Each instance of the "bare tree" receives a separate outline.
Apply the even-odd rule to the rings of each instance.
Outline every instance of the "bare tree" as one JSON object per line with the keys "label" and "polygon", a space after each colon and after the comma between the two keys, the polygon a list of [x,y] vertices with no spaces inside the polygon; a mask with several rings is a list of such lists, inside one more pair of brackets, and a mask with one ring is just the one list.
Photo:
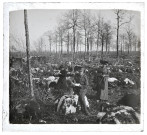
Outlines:
{"label": "bare tree", "polygon": [[[9,43],[11,51],[17,51],[15,50],[20,51],[25,51],[26,47],[25,49],[25,41],[24,40],[21,36],[15,35],[11,33],[10,32],[9,39]],[[12,50],[12,48],[13,48],[13,49]],[[15,48],[15,49],[14,50],[14,48]]]}
{"label": "bare tree", "polygon": [[75,50],[76,46],[75,48],[76,40],[76,33],[79,21],[80,15],[80,11],[76,9],[72,9],[74,10],[71,10],[67,13],[65,15],[65,20],[64,20],[66,28],[68,29],[72,29],[73,37],[73,59],[75,59]]}
{"label": "bare tree", "polygon": [[101,25],[100,30],[100,34],[101,48],[101,56],[103,59],[103,53],[104,47],[105,35],[106,35],[104,27],[104,24],[103,17],[100,23],[100,27]]}
{"label": "bare tree", "polygon": [[67,37],[67,52],[69,55],[69,51],[70,41],[70,35],[68,30]]}
{"label": "bare tree", "polygon": [[91,33],[89,38],[90,48],[91,53],[93,50],[94,37],[92,33]]}
{"label": "bare tree", "polygon": [[90,53],[89,52],[90,47],[92,47],[93,35],[94,27],[95,25],[93,21],[92,23],[93,19],[92,21],[92,16],[90,10],[83,10],[83,12],[81,14],[81,18],[80,22],[81,22],[79,26],[80,30],[83,30],[84,35],[85,49],[85,55],[87,51],[87,53],[88,57]]}
{"label": "bare tree", "polygon": [[87,54],[90,55],[90,51],[89,53],[90,49],[90,45],[92,45],[93,32],[93,28],[94,26],[91,22],[91,21],[90,17],[88,20],[89,24],[87,32]]}
{"label": "bare tree", "polygon": [[128,41],[128,55],[131,50],[132,52],[132,39],[133,31],[131,27],[130,28],[130,24],[126,30]]}
{"label": "bare tree", "polygon": [[124,49],[125,43],[124,45],[125,41],[125,34],[121,34],[120,37],[121,50],[121,55],[124,51]]}
{"label": "bare tree", "polygon": [[59,43],[61,44],[59,44],[61,48],[60,49],[61,55],[63,52],[63,43],[64,39],[63,41],[64,35],[64,27],[62,25],[58,27]]}
{"label": "bare tree", "polygon": [[112,32],[110,23],[104,23],[105,35],[106,49],[106,54],[108,50],[108,44],[110,44],[110,41],[112,37]]}
{"label": "bare tree", "polygon": [[37,41],[34,41],[33,44],[35,51],[38,51],[38,45]]}
{"label": "bare tree", "polygon": [[85,46],[85,52],[86,54],[87,46],[86,48],[87,44],[87,39],[86,41],[87,37],[87,33],[88,23],[88,19],[87,19],[89,16],[89,11],[85,10],[84,9],[81,15],[81,19],[80,22],[81,20],[80,28],[84,30],[84,34]]}
{"label": "bare tree", "polygon": [[55,40],[56,48],[56,52],[57,54],[58,46],[58,36],[59,35],[55,34]]}
{"label": "bare tree", "polygon": [[81,35],[80,31],[77,31],[76,36],[76,43],[77,41],[76,46],[77,44],[76,48],[76,52],[79,52],[79,48],[81,48],[81,47],[82,33]]}
{"label": "bare tree", "polygon": [[36,43],[35,41],[34,43],[36,47],[35,47],[37,52],[40,54],[42,54],[43,50],[43,38],[41,36]]}
{"label": "bare tree", "polygon": [[82,34],[81,37],[78,38],[78,41],[79,45],[78,45],[80,50],[79,50],[81,54],[82,48],[83,43]]}
{"label": "bare tree", "polygon": [[73,44],[72,46],[73,42],[73,33],[70,33],[70,44],[69,42],[70,46],[70,50],[72,51],[69,52],[73,53]]}
{"label": "bare tree", "polygon": [[33,85],[32,80],[31,68],[30,59],[30,47],[29,32],[28,23],[27,10],[24,10],[24,21],[25,29],[26,43],[26,47],[27,59],[28,73],[29,85],[30,91],[31,89],[31,94],[32,98],[35,98],[34,95]]}
{"label": "bare tree", "polygon": [[116,31],[117,29],[116,43],[117,57],[119,56],[119,33],[120,27],[127,23],[129,23],[132,19],[132,17],[130,17],[128,21],[125,21],[125,17],[124,19],[126,12],[126,11],[118,9],[113,12],[115,13],[117,22],[117,26]]}
{"label": "bare tree", "polygon": [[100,26],[101,28],[100,24],[101,20],[101,16],[99,15],[95,20],[95,28],[96,38],[96,42],[97,54],[98,56],[98,48],[100,41]]}
{"label": "bare tree", "polygon": [[52,36],[50,34],[48,38],[49,40],[50,52],[51,54],[52,50]]}
{"label": "bare tree", "polygon": [[66,46],[66,50],[67,54],[69,54],[70,42],[70,37],[71,39],[70,34],[70,30],[65,28],[63,41],[65,42]]}
{"label": "bare tree", "polygon": [[139,52],[141,47],[141,42],[139,37],[138,39],[138,41],[137,46]]}
{"label": "bare tree", "polygon": [[95,28],[93,26],[95,25],[91,24],[88,30],[87,35],[87,45],[88,49],[87,47],[87,53],[89,57],[89,61],[90,59],[91,53],[89,52],[92,52],[94,40],[94,32],[93,28]]}
{"label": "bare tree", "polygon": [[46,36],[48,39],[48,41],[50,53],[52,52],[52,48],[53,36],[53,32],[52,31],[48,31],[44,33],[43,36]]}
{"label": "bare tree", "polygon": [[137,51],[137,41],[138,43],[137,37],[134,32],[133,34],[132,32],[132,44],[134,48],[134,49],[132,50]]}

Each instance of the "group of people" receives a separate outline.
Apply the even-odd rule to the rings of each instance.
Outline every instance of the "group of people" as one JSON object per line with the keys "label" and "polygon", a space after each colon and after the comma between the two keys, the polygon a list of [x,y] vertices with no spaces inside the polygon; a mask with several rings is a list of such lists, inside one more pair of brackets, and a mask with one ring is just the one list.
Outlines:
{"label": "group of people", "polygon": [[[73,72],[71,66],[67,64],[66,66],[61,66],[60,69],[61,74],[60,75],[57,85],[57,89],[61,90],[64,92],[61,94],[65,95],[69,95],[74,93],[75,88],[76,84],[79,84],[80,86],[80,88],[77,93],[79,97],[79,101],[81,105],[82,109],[82,110],[86,115],[90,115],[90,113],[86,105],[85,98],[85,96],[87,93],[88,88],[89,84],[87,76],[86,76],[84,67],[80,66],[81,65],[76,65],[73,70]],[[97,79],[94,79],[98,81],[99,82],[95,82],[97,85],[96,89],[97,93],[97,100],[99,103],[100,104],[108,100],[108,72],[107,67],[106,65],[102,65],[99,69],[97,73]],[[68,72],[73,73],[72,75],[69,75],[68,76]],[[69,78],[67,77],[69,76]]]}

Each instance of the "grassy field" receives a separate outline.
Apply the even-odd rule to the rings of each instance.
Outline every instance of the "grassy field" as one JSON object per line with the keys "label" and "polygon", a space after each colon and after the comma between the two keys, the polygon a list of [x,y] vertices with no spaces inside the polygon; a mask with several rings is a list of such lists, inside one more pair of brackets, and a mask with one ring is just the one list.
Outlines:
{"label": "grassy field", "polygon": [[[116,57],[116,52],[112,52],[104,56],[104,59],[110,62],[111,64],[111,72],[108,77],[114,77],[116,78],[121,82],[117,83],[110,83],[109,86],[109,102],[113,103],[117,103],[119,99],[121,99],[124,95],[128,93],[132,93],[140,96],[140,69],[141,71],[140,62],[140,56],[139,52],[133,52],[130,54],[124,53],[120,56],[118,60]],[[41,106],[41,112],[39,116],[42,121],[37,121],[39,120],[35,118],[31,120],[31,123],[54,124],[96,124],[96,117],[98,110],[98,104],[96,100],[96,91],[92,90],[91,83],[88,89],[87,95],[90,106],[89,110],[91,114],[91,116],[87,116],[85,115],[80,111],[75,114],[65,115],[56,112],[54,104],[54,102],[49,98],[50,96],[48,92],[46,87],[43,85],[39,85],[39,86],[34,83],[33,87],[35,94],[36,98]],[[15,123],[13,124],[22,123],[30,123],[30,119],[26,118],[22,120],[22,117],[17,114],[14,108],[18,105],[24,101],[29,101],[30,97],[31,97],[30,92],[28,88],[28,83],[27,76],[26,67],[20,66],[20,69],[17,68],[19,63],[15,64],[10,65],[10,71],[13,66],[17,73],[19,69],[19,74],[20,75],[12,74],[10,73],[9,77],[10,81],[9,87],[10,96],[9,94],[10,100],[10,123]],[[59,60],[59,55],[53,54],[52,53],[52,57],[47,57],[47,54],[45,54],[46,58],[46,62],[44,63],[40,62],[33,64],[31,63],[32,67],[38,67],[44,70],[43,71],[47,69],[46,63],[52,63],[60,65],[63,62],[67,61],[72,60],[72,55],[68,55],[64,54]],[[92,67],[98,66],[100,57],[96,57],[94,53],[91,56],[91,61],[84,61],[84,54],[78,55],[77,55],[75,63],[79,63],[79,62],[83,61],[83,65],[89,66],[90,67],[94,66]],[[134,85],[128,84],[126,84],[122,81],[126,78],[128,78],[134,82]],[[34,74],[34,76],[40,78],[47,77],[46,73],[36,73],[38,74]],[[17,55],[11,54],[11,56],[16,57],[25,56],[23,55]],[[140,112],[140,106],[137,106],[136,111]],[[90,83],[91,79],[90,76],[88,76]],[[119,68],[120,69],[124,72],[119,72]],[[128,64],[131,63],[131,65]],[[125,69],[125,71],[122,70]]]}

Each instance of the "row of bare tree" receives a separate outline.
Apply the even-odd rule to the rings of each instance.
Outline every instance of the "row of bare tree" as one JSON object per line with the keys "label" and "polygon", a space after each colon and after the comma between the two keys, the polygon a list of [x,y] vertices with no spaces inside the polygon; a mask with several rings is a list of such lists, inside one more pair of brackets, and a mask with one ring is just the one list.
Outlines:
{"label": "row of bare tree", "polygon": [[[37,52],[54,52],[62,54],[63,52],[72,53],[74,58],[76,53],[79,52],[84,51],[85,55],[89,56],[92,51],[97,51],[97,55],[100,51],[102,56],[104,51],[107,53],[112,50],[117,52],[117,56],[119,56],[119,52],[120,50],[122,54],[124,50],[128,52],[128,53],[132,51],[138,51],[140,47],[140,37],[139,37],[134,33],[132,21],[133,20],[133,16],[129,15],[130,14],[126,11],[122,10],[114,10],[115,17],[116,23],[112,25],[110,21],[106,21],[105,18],[100,15],[97,16],[97,17],[92,14],[91,15],[91,10],[84,10],[72,9],[74,10],[69,10],[63,15],[59,21],[57,28],[53,31],[50,30],[46,32],[36,41],[34,43],[35,48]],[[11,50],[15,49],[16,51],[16,44],[22,44],[23,47],[24,42],[18,38],[17,38],[12,35],[10,35],[10,42]]]}
{"label": "row of bare tree", "polygon": [[[119,55],[119,51],[123,52],[124,51],[128,51],[128,53],[131,51],[136,51],[138,50],[140,41],[139,42],[139,37],[136,36],[133,30],[131,22],[133,18],[134,17],[128,14],[127,15],[127,11],[121,10],[114,10],[114,14],[116,15],[116,26],[111,26],[113,25],[109,21],[105,21],[103,17],[99,15],[100,16],[96,17],[92,16],[90,10],[81,10],[73,9],[75,10],[70,10],[62,16],[62,19],[60,19],[59,24],[55,31],[49,31],[45,32],[43,36],[39,39],[37,49],[39,51],[41,51],[41,47],[43,50],[43,46],[45,46],[44,50],[49,50],[51,53],[51,51],[60,52],[61,54],[66,51],[67,53],[72,52],[73,54],[73,58],[76,52],[84,51],[86,55],[89,55],[91,51],[97,51],[97,54],[100,50],[102,55],[103,55],[104,50],[107,54],[110,50],[116,50],[117,52],[117,56]],[[46,36],[48,39],[48,46],[47,43],[42,41]],[[129,16],[128,18],[126,17]]]}

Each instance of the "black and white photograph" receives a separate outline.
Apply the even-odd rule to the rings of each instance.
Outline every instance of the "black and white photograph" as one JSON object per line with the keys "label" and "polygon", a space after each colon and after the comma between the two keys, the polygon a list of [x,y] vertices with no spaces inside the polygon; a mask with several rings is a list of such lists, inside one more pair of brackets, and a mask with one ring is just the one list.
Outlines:
{"label": "black and white photograph", "polygon": [[[4,48],[6,59],[4,63],[4,77],[6,84],[7,93],[5,97],[7,101],[4,111],[7,115],[7,123],[13,126],[25,124],[26,125],[55,125],[59,124],[64,125],[89,125],[100,126],[104,124],[111,125],[138,125],[142,124],[142,93],[143,93],[141,77],[142,63],[142,48],[143,42],[142,37],[142,24],[141,20],[143,13],[140,9],[144,5],[143,3],[137,4],[134,9],[119,5],[112,8],[111,3],[109,8],[99,8],[86,7],[79,7],[58,8],[60,4],[55,5],[55,9],[47,8],[39,8],[39,2],[37,8],[32,5],[28,8],[19,3],[12,4],[12,11],[11,8],[11,3],[6,3],[5,6],[10,7],[6,18],[7,32],[8,33]],[[106,7],[110,4],[108,3]],[[19,4],[21,5],[19,9]]]}

